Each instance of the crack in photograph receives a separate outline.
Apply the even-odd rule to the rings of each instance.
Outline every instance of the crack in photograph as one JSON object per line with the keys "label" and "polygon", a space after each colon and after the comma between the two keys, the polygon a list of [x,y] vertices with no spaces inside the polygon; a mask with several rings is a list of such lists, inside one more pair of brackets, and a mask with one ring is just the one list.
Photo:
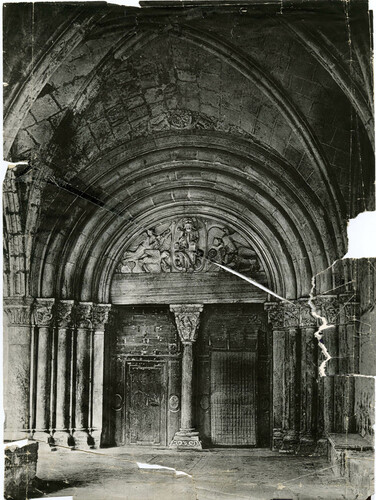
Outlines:
{"label": "crack in photograph", "polygon": [[374,493],[374,449],[376,349],[376,256],[348,258],[348,222],[359,214],[375,211],[375,187],[372,14],[364,0],[147,0],[124,5],[101,2],[9,2],[3,4],[3,157],[6,164],[3,185],[3,313],[4,498],[11,500],[58,498],[81,500],[339,500],[366,500]]}

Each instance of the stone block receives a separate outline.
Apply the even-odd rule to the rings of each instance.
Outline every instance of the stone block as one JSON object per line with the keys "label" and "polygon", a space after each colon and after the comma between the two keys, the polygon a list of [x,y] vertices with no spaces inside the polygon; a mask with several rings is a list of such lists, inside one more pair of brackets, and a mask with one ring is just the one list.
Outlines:
{"label": "stone block", "polygon": [[4,497],[8,499],[16,499],[27,498],[33,486],[33,481],[36,476],[38,453],[38,443],[27,443],[20,446],[10,444],[5,449],[4,482]]}

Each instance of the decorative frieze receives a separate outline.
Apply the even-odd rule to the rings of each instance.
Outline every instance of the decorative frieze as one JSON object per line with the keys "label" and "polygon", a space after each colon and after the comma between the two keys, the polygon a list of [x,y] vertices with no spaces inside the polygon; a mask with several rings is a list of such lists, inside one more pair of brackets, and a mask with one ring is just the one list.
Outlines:
{"label": "decorative frieze", "polygon": [[170,305],[170,310],[174,313],[177,327],[180,338],[183,343],[194,342],[197,338],[200,315],[203,309],[203,304],[185,304],[183,305]]}

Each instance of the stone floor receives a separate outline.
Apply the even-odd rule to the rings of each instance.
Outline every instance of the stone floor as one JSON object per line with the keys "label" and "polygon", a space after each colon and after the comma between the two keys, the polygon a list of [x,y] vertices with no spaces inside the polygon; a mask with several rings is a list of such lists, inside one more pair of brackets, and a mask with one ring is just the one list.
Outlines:
{"label": "stone floor", "polygon": [[[39,479],[38,489],[32,497],[62,497],[71,496],[75,499],[102,500],[106,499],[141,500],[191,500],[248,499],[331,499],[335,500],[360,498],[345,481],[334,477],[329,464],[324,458],[287,456],[263,449],[213,449],[200,452],[183,452],[152,448],[117,448],[94,450],[86,452],[61,448],[53,453],[44,444],[40,447],[37,475]],[[153,469],[157,465],[177,469]]]}

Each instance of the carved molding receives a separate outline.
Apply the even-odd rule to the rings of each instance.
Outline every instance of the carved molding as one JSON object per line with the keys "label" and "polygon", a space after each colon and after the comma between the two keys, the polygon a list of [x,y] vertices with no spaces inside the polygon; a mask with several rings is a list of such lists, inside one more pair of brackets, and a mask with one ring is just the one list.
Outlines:
{"label": "carved molding", "polygon": [[50,326],[53,318],[54,310],[55,298],[36,298],[34,306],[33,315],[35,324],[39,327],[46,327]]}
{"label": "carved molding", "polygon": [[264,306],[268,314],[268,320],[274,329],[283,328],[312,327],[316,327],[317,321],[313,316],[311,312],[311,308],[308,303],[308,299],[300,299],[299,301],[295,301],[293,304],[289,303],[266,303]]}
{"label": "carved molding", "polygon": [[253,248],[247,240],[230,228],[214,220],[193,216],[186,216],[173,221],[165,222],[150,228],[136,238],[132,244],[127,247],[117,268],[117,272],[125,274],[150,273],[191,272],[224,272],[213,263],[222,264],[246,274],[265,273],[259,258]]}
{"label": "carved molding", "polygon": [[105,324],[107,323],[109,319],[109,315],[111,308],[111,304],[94,304],[93,307],[93,317],[92,321],[93,325],[93,328],[98,331],[104,331]]}
{"label": "carved molding", "polygon": [[[305,327],[309,327],[313,328],[320,324],[320,320],[315,318],[312,313],[312,310],[308,302],[308,298],[296,300],[295,304],[285,303],[267,303],[263,306],[268,313],[268,319],[274,328]],[[318,315],[324,317],[330,325],[347,324],[356,321],[359,317],[359,303],[354,301],[353,296],[346,294],[347,295],[319,296],[315,297],[313,302]]]}
{"label": "carved molding", "polygon": [[200,314],[203,309],[203,304],[185,304],[183,305],[170,305],[170,310],[174,313],[177,327],[180,338],[183,343],[188,343],[196,341],[198,333],[198,329],[200,318]]}
{"label": "carved molding", "polygon": [[[185,109],[177,109],[158,116],[150,120],[148,124],[148,132],[157,132],[165,130],[213,130],[223,132],[227,132],[243,136],[247,136],[248,134],[238,126],[228,123],[220,119],[217,119],[203,113],[195,112]],[[135,134],[136,136],[145,134],[145,130],[136,130]]]}
{"label": "carved molding", "polygon": [[89,302],[79,302],[75,307],[74,314],[75,322],[77,328],[83,328],[85,329],[92,328],[92,321],[93,303]]}
{"label": "carved molding", "polygon": [[71,326],[72,322],[72,312],[74,304],[74,300],[59,300],[56,305],[56,314],[57,326],[61,328],[67,328]]}

